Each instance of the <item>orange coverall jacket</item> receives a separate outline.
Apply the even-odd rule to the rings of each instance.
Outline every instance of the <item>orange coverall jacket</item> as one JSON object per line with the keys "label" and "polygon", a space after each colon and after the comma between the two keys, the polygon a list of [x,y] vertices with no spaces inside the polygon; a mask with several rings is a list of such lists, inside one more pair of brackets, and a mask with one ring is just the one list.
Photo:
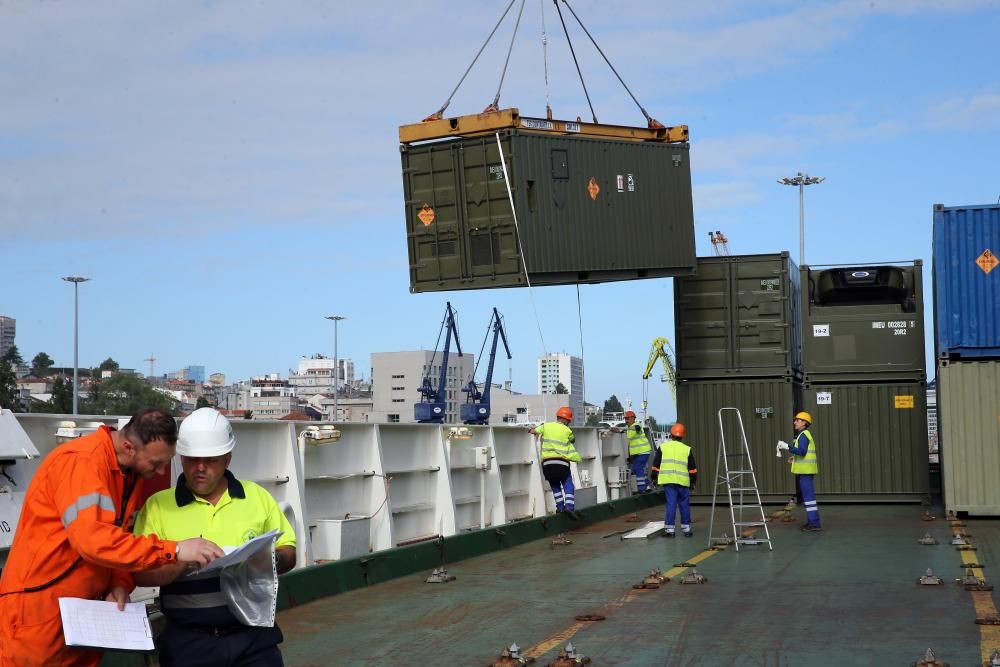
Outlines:
{"label": "orange coverall jacket", "polygon": [[[155,568],[175,561],[176,542],[152,536],[135,536],[128,530],[141,502],[142,479],[133,472],[126,476],[119,467],[109,427],[103,427],[93,434],[76,439],[57,447],[42,462],[28,488],[17,529],[0,582],[0,666],[98,665],[101,650],[70,648],[65,645],[58,602],[59,596],[101,600],[117,585],[130,592],[136,587],[130,572]],[[122,509],[127,485],[132,488]]]}

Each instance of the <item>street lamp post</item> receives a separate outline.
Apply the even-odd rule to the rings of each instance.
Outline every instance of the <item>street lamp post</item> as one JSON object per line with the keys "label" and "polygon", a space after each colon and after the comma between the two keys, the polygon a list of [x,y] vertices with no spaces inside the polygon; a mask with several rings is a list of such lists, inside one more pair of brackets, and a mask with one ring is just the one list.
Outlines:
{"label": "street lamp post", "polygon": [[804,187],[810,185],[822,183],[826,177],[816,177],[798,172],[796,176],[792,178],[783,178],[776,181],[780,184],[794,186],[798,186],[800,203],[799,212],[799,265],[804,266]]}
{"label": "street lamp post", "polygon": [[89,278],[77,276],[62,277],[63,280],[74,284],[74,362],[73,385],[73,415],[78,415],[78,390],[79,386],[78,379],[78,290],[79,284],[90,280]]}
{"label": "street lamp post", "polygon": [[332,421],[336,421],[338,417],[338,391],[339,371],[338,348],[338,322],[345,319],[345,316],[331,315],[324,318],[334,322],[334,356],[333,381],[334,401]]}

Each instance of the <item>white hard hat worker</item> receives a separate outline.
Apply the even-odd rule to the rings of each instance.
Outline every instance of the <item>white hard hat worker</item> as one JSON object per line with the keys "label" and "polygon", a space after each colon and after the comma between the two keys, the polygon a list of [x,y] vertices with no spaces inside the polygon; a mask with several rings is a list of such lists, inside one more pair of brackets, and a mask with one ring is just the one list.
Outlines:
{"label": "white hard hat worker", "polygon": [[182,421],[178,432],[177,453],[182,456],[196,458],[206,458],[222,456],[232,451],[236,441],[232,426],[226,417],[213,408],[204,407],[196,410]]}

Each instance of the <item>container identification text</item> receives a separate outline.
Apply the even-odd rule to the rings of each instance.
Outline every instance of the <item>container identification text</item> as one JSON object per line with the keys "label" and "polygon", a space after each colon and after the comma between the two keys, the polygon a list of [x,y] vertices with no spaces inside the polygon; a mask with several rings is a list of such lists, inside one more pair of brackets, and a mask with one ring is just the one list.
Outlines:
{"label": "container identification text", "polygon": [[551,121],[545,120],[526,118],[522,118],[522,127],[531,129],[554,130],[554,125]]}
{"label": "container identification text", "polygon": [[832,405],[832,392],[826,392],[816,391],[816,401],[817,405]]}
{"label": "container identification text", "polygon": [[830,336],[830,324],[813,324],[813,337],[826,337]]}

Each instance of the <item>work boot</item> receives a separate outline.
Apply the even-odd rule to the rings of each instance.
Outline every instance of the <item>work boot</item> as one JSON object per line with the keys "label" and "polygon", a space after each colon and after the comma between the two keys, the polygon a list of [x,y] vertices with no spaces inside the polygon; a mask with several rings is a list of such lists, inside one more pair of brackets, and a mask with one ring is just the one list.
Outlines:
{"label": "work boot", "polygon": [[687,531],[683,533],[684,537],[689,538],[693,537],[693,532],[691,531]]}
{"label": "work boot", "polygon": [[676,534],[672,531],[668,532],[664,531],[661,536],[665,538],[674,538]]}
{"label": "work boot", "polygon": [[577,521],[581,518],[579,514],[573,509],[566,509],[565,514],[572,520]]}
{"label": "work boot", "polygon": [[801,531],[806,532],[818,532],[822,531],[821,526],[811,524],[807,524],[801,527]]}

